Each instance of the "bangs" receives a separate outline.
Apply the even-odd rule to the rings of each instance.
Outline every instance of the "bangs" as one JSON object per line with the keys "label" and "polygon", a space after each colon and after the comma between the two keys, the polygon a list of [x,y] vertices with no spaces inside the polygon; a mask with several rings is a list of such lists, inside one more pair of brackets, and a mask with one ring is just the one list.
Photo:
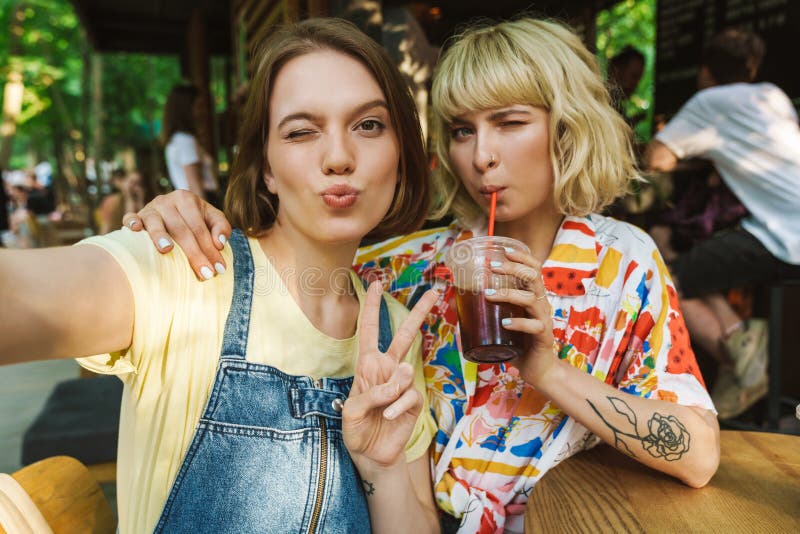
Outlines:
{"label": "bangs", "polygon": [[468,111],[479,111],[516,104],[524,104],[543,107],[549,110],[549,102],[545,101],[535,70],[523,60],[524,56],[501,31],[486,29],[464,37],[453,45],[444,58],[435,81],[432,93],[433,106],[445,122],[450,122],[456,117]]}

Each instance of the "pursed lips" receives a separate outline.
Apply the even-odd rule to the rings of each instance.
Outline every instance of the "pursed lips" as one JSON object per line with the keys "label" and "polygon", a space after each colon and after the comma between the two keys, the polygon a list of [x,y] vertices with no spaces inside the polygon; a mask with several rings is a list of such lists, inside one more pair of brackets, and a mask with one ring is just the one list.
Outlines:
{"label": "pursed lips", "polygon": [[336,208],[346,208],[355,204],[358,199],[359,191],[355,188],[346,184],[335,184],[322,191],[321,195],[323,200],[329,207]]}

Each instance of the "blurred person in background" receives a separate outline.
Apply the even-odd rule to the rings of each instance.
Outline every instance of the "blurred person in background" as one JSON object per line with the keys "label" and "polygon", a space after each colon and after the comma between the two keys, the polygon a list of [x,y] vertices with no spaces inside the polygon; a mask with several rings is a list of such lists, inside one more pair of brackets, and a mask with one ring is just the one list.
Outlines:
{"label": "blurred person in background", "polygon": [[8,217],[9,229],[3,233],[3,244],[8,248],[34,248],[39,246],[39,227],[35,216],[28,208],[28,189],[21,185],[12,185],[9,187],[10,203],[10,208]]}
{"label": "blurred person in background", "polygon": [[637,49],[632,46],[627,45],[617,54],[610,59],[608,65],[608,77],[611,86],[610,90],[614,105],[617,110],[633,129],[646,115],[643,111],[631,117],[626,116],[625,105],[634,93],[639,84],[644,73],[645,65],[645,56]]}
{"label": "blurred person in background", "polygon": [[33,170],[25,171],[23,186],[26,190],[27,196],[27,208],[35,215],[49,215],[55,208],[55,203],[52,188],[39,180],[39,175]]}
{"label": "blurred person in background", "polygon": [[796,112],[788,96],[772,83],[753,83],[765,53],[765,44],[756,34],[731,28],[715,36],[704,51],[698,76],[698,91],[663,128],[649,146],[645,158],[648,169],[668,172],[674,170],[681,159],[697,157],[710,160],[721,180],[750,213],[742,219],[740,225],[713,235],[682,254],[676,255],[669,250],[671,228],[655,227],[651,230],[666,257],[682,298],[681,305],[692,340],[719,362],[719,376],[711,395],[722,419],[738,416],[767,393],[767,322],[762,319],[743,320],[726,300],[724,293],[733,288],[800,276],[800,131]]}
{"label": "blurred person in background", "polygon": [[99,235],[103,235],[119,228],[121,217],[127,212],[140,210],[154,195],[148,193],[148,183],[138,170],[125,171],[124,169],[114,169],[111,176],[112,192],[104,197],[97,208],[96,215]]}
{"label": "blurred person in background", "polygon": [[194,85],[183,84],[173,87],[166,102],[163,118],[163,138],[167,168],[170,180],[175,189],[188,190],[215,205],[219,205],[218,188],[213,169],[213,160],[197,141],[198,90]]}

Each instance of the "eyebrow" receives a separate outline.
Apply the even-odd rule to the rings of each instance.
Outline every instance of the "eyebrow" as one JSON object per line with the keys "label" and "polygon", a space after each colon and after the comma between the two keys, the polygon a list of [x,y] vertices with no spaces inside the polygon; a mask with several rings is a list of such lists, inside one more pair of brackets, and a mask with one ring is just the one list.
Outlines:
{"label": "eyebrow", "polygon": [[[497,111],[493,113],[489,116],[489,120],[494,121],[501,120],[505,118],[510,115],[516,114],[520,114],[531,115],[531,112],[529,110],[517,108],[511,108],[507,109],[502,109]],[[456,116],[450,120],[450,124],[468,124],[469,121],[460,116]]]}
{"label": "eyebrow", "polygon": [[490,120],[499,120],[505,118],[510,115],[517,114],[522,114],[531,115],[530,111],[524,109],[514,108],[509,109],[505,109],[501,110],[495,112],[490,115]]}
{"label": "eyebrow", "polygon": [[[288,115],[281,119],[277,127],[280,128],[287,123],[296,120],[307,120],[311,122],[317,122],[320,117],[312,113],[306,112],[296,112]],[[382,107],[388,112],[389,108],[385,100],[381,99],[375,99],[360,105],[351,112],[351,116],[355,116],[377,107]]]}

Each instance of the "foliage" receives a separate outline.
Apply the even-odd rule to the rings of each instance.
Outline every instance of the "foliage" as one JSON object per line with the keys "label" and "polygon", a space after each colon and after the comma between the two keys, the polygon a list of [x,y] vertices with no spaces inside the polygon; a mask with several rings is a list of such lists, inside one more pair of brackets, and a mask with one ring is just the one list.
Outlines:
{"label": "foliage", "polygon": [[[0,75],[4,79],[10,70],[22,73],[25,87],[23,107],[14,141],[10,167],[24,167],[44,158],[55,162],[64,151],[77,157],[76,171],[82,175],[79,163],[85,155],[92,155],[96,107],[92,102],[93,81],[91,64],[93,52],[69,0],[0,0],[0,28],[11,28],[11,32],[0,30]],[[123,54],[103,54],[101,71],[102,97],[101,112],[102,158],[109,158],[121,150],[152,144],[158,134],[163,106],[170,87],[180,79],[180,70],[177,58]]]}
{"label": "foliage", "polygon": [[651,137],[653,108],[655,53],[655,20],[656,0],[623,0],[610,8],[599,12],[596,21],[596,48],[601,64],[606,65],[609,59],[621,51],[625,46],[630,45],[642,52],[646,60],[645,71],[637,89],[626,105],[625,111],[627,116],[631,117],[645,112],[645,118],[636,125],[636,134],[639,141],[647,141]]}

